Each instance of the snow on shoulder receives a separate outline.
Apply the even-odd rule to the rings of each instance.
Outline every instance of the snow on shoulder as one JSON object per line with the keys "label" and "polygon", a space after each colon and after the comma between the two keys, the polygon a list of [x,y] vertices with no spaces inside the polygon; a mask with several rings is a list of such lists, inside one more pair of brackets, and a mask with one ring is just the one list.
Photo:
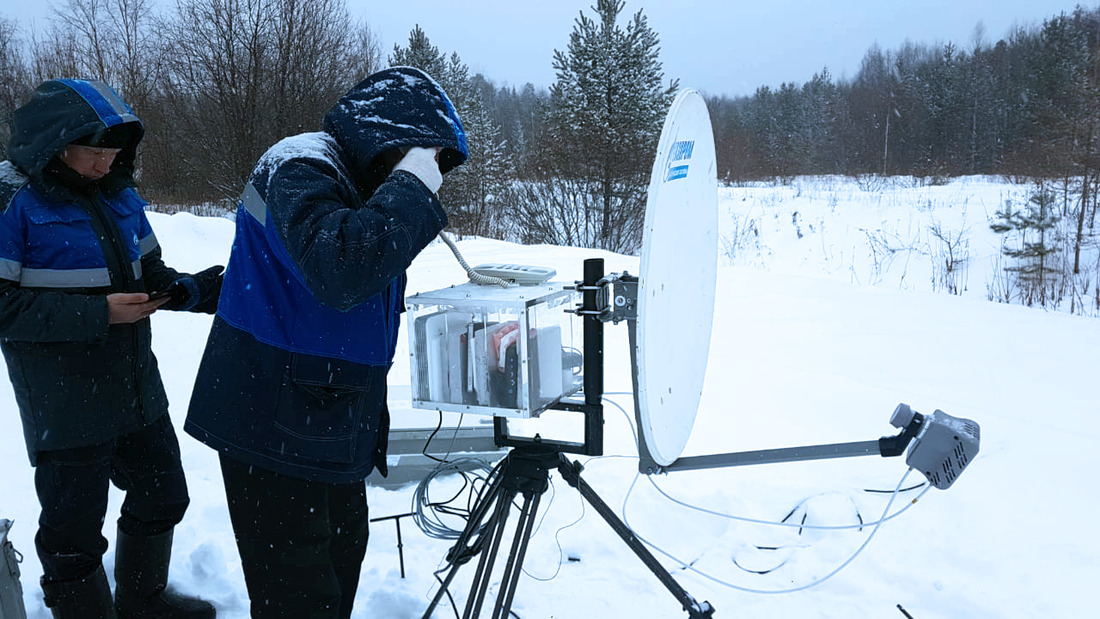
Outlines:
{"label": "snow on shoulder", "polygon": [[281,140],[268,149],[260,159],[257,165],[258,170],[267,171],[287,161],[295,159],[311,159],[325,161],[338,161],[337,146],[330,134],[322,132],[310,132],[287,137]]}
{"label": "snow on shoulder", "polygon": [[0,162],[0,183],[15,185],[20,185],[28,180],[28,177],[21,172],[8,160]]}

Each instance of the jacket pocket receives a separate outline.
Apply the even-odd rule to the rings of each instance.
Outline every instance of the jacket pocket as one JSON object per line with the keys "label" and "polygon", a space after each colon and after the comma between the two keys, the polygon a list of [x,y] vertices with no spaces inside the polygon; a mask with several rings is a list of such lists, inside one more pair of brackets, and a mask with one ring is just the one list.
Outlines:
{"label": "jacket pocket", "polygon": [[363,427],[364,412],[372,389],[372,378],[369,366],[308,355],[292,354],[280,387],[275,409],[275,443],[270,447],[280,453],[322,462],[353,463],[360,436],[369,428]]}
{"label": "jacket pocket", "polygon": [[[102,247],[93,228],[90,215],[76,204],[59,204],[48,207],[42,206],[27,211],[27,219],[31,225],[26,228],[27,236],[24,243],[23,268],[45,269],[57,273],[53,276],[69,274],[68,278],[46,284],[36,282],[23,284],[32,287],[72,288],[86,288],[110,285]],[[103,274],[93,273],[92,269],[103,269]]]}

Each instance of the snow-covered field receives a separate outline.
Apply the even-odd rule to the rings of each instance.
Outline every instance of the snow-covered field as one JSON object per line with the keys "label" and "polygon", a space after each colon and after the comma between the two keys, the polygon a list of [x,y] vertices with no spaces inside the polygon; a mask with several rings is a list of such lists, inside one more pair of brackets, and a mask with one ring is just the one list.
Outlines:
{"label": "snow-covered field", "polygon": [[[1089,471],[1100,452],[1100,433],[1095,424],[1100,320],[988,302],[987,285],[995,275],[998,238],[988,231],[988,217],[1008,200],[1022,206],[1030,189],[987,178],[964,178],[936,188],[902,180],[871,188],[840,178],[799,178],[789,185],[723,188],[717,302],[707,379],[688,455],[875,439],[896,433],[888,418],[900,401],[925,414],[938,409],[982,424],[982,452],[950,490],[930,490],[913,506],[920,489],[900,493],[889,510],[911,509],[882,525],[865,549],[831,579],[810,587],[854,556],[874,527],[829,530],[783,527],[734,519],[787,520],[810,525],[841,526],[878,521],[889,503],[893,491],[907,470],[903,458],[862,458],[755,466],[638,478],[630,420],[610,403],[632,409],[630,395],[608,395],[605,458],[585,458],[584,479],[649,542],[685,590],[716,608],[715,618],[904,618],[989,618],[1084,617],[1094,613],[1090,590],[1100,579],[1100,539],[1088,528],[1100,506]],[[678,604],[578,494],[554,474],[526,560],[513,610],[522,619],[687,617]],[[247,617],[247,600],[214,452],[179,432],[193,503],[176,536],[172,581],[177,588],[212,599],[223,618]],[[401,523],[406,578],[402,579],[393,522],[375,523],[356,601],[356,618],[405,619],[423,615],[449,543],[426,538],[407,518]],[[30,618],[48,617],[37,584],[41,571],[32,545],[38,509],[10,385],[0,380],[0,517],[15,519],[12,540],[23,555],[23,585]],[[181,427],[210,317],[164,312],[154,315],[154,340],[177,427]],[[169,265],[192,271],[227,258],[233,229],[228,220],[151,214]],[[582,259],[603,256],[608,272],[638,272],[639,259],[584,250],[473,239],[458,244],[470,263],[500,261],[551,266],[565,283],[581,278]],[[937,244],[932,224],[945,236],[966,229],[965,295],[936,292]],[[437,242],[418,258],[410,273],[410,294],[465,281],[464,274],[445,245]],[[605,389],[610,394],[631,391],[626,327],[607,325]],[[397,426],[434,424],[433,414],[410,411],[401,386],[409,384],[405,336],[391,377]],[[397,490],[369,489],[372,518],[409,512],[411,486]],[[462,606],[474,565],[461,569],[451,591]],[[111,543],[121,494],[114,492],[105,533]],[[435,617],[455,616],[442,605]],[[914,472],[904,486],[924,481]],[[114,551],[104,557],[110,574]]]}

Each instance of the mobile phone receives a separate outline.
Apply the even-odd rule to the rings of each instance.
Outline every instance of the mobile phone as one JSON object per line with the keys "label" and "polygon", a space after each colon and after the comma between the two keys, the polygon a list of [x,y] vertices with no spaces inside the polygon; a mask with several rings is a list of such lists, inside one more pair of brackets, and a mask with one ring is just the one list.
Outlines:
{"label": "mobile phone", "polygon": [[173,282],[163,289],[162,290],[154,291],[149,293],[149,300],[152,301],[162,299],[171,296],[178,287],[177,283]]}

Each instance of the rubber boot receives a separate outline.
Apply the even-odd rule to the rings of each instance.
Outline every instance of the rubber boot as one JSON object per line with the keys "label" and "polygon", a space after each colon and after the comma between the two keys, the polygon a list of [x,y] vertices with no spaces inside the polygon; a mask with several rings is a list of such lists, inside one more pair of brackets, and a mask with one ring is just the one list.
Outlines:
{"label": "rubber boot", "polygon": [[141,619],[148,618],[169,619],[212,619],[217,615],[214,607],[204,600],[183,596],[167,590],[167,581],[171,551],[173,530],[149,537],[129,535],[119,530],[117,536],[115,551],[115,579],[116,583],[115,608],[119,619]]}
{"label": "rubber boot", "polygon": [[51,611],[54,619],[117,619],[107,578],[101,564],[93,573],[81,579],[48,583],[44,578],[41,582],[45,604]]}

